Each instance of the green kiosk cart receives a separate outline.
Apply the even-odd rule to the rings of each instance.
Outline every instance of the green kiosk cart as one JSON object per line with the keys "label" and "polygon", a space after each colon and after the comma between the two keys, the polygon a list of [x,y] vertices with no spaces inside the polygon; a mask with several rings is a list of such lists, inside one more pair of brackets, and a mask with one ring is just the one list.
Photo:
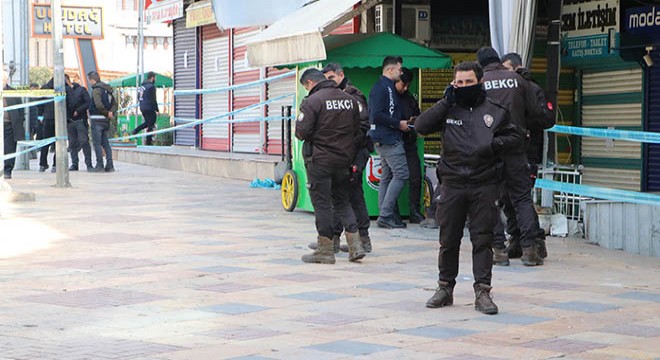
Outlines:
{"label": "green kiosk cart", "polygon": [[[328,63],[336,62],[342,65],[345,74],[353,84],[368,97],[371,88],[382,74],[381,66],[384,57],[390,55],[402,56],[403,66],[411,69],[416,75],[408,90],[417,95],[420,86],[422,69],[448,69],[452,67],[452,60],[448,55],[423,46],[396,35],[382,32],[382,33],[339,35],[331,35],[324,38],[327,59],[321,62],[294,64],[297,71],[296,81],[305,68],[312,66],[322,67]],[[314,211],[306,185],[307,180],[302,151],[302,142],[291,136],[294,124],[288,122],[284,125],[285,131],[285,155],[288,169],[282,177],[281,192],[282,207],[288,212],[298,208],[309,211]],[[363,187],[369,215],[373,217],[378,216],[378,189],[381,173],[380,158],[377,153],[372,153],[363,175]],[[404,216],[409,215],[408,194],[407,184],[399,198],[398,204],[400,213]],[[299,109],[301,101],[307,93],[297,80],[296,105]],[[420,135],[417,140],[421,164],[424,164],[423,139]],[[428,189],[424,189],[426,197],[430,196]]]}
{"label": "green kiosk cart", "polygon": [[[120,109],[131,104],[136,104],[136,82],[137,74],[133,74],[114,79],[107,83],[117,90],[119,105]],[[133,130],[144,121],[138,107],[133,107],[125,111],[117,116],[117,136],[127,136],[131,134]],[[168,101],[163,101],[166,103],[163,107],[161,97],[158,102],[161,111],[156,120],[156,129],[162,129],[170,127],[171,116],[168,114],[173,113],[173,107],[169,106]],[[159,90],[158,95],[163,95],[168,99],[172,97],[173,83],[172,78],[161,74],[156,73],[156,88],[165,90],[162,94]],[[116,142],[112,144],[119,145],[126,143],[135,145],[143,145],[145,137],[139,137],[130,141]],[[160,137],[166,136],[166,134],[155,135],[154,141],[163,145],[167,145],[172,141],[161,141]]]}

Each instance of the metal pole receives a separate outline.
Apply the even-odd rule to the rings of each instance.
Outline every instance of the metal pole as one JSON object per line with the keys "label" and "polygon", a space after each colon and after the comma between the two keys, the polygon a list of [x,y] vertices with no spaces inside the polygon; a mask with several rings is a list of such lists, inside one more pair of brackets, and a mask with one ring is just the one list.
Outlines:
{"label": "metal pole", "polygon": [[[4,20],[2,24],[0,24],[0,67],[1,65],[0,73],[0,77],[3,82],[1,87],[0,85],[0,99],[3,99],[4,83],[5,72],[4,65]],[[4,100],[2,106],[0,109],[0,119],[3,121],[0,121],[0,154],[2,154],[2,159],[4,159]],[[5,186],[4,176],[0,176],[0,190],[4,190]],[[3,5],[3,1],[0,1],[0,21],[3,21],[3,13],[2,9]],[[0,164],[4,168],[4,160]]]}
{"label": "metal pole", "polygon": [[[139,102],[139,88],[142,82],[143,62],[144,34],[143,36],[144,18],[144,10],[145,4],[144,0],[138,0],[138,39],[137,58],[136,81],[136,103]],[[135,108],[135,126],[138,127],[138,108]],[[137,139],[135,139],[135,140],[137,144]]]}
{"label": "metal pole", "polygon": [[[23,31],[21,31],[21,59],[18,63],[21,70],[21,79],[22,85],[30,85],[29,74],[29,39],[27,30],[29,27],[29,4],[28,0],[22,0],[20,8],[21,15],[20,17]],[[25,111],[24,134],[25,140],[30,140],[30,111],[36,111],[36,109],[30,109],[30,107],[26,107]],[[23,101],[29,100],[29,98],[24,98]]]}
{"label": "metal pole", "polygon": [[[552,109],[555,119],[557,118],[558,98],[558,91],[560,71],[560,37],[561,19],[562,1],[550,1],[548,4],[548,16],[549,20],[547,38],[547,62],[546,85],[546,98],[548,103],[552,105]],[[553,179],[549,171],[556,163],[556,135],[545,130],[544,134],[543,161],[543,178]],[[542,195],[542,207],[552,207],[552,191],[543,190]]]}
{"label": "metal pole", "polygon": [[[56,181],[56,187],[70,187],[68,167],[68,156],[66,146],[67,129],[66,124],[66,106],[65,101],[60,101],[54,103],[55,117],[55,135],[59,138],[56,142]],[[62,11],[61,0],[52,0],[51,4],[53,40],[54,68],[54,91],[58,94],[65,94],[65,89],[64,68],[63,45]]]}

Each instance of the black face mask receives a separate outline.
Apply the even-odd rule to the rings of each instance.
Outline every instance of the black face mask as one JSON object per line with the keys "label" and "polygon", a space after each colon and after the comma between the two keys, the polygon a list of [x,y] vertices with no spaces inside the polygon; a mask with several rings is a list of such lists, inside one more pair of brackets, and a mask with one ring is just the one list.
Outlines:
{"label": "black face mask", "polygon": [[458,104],[465,107],[473,107],[481,96],[482,88],[482,84],[479,83],[471,86],[460,87],[454,88],[454,93],[457,105]]}

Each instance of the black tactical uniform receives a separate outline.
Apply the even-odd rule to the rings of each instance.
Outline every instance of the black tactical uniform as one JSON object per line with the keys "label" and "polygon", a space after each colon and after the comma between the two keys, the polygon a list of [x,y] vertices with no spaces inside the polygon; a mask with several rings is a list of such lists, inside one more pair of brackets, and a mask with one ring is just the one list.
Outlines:
{"label": "black tactical uniform", "polygon": [[[553,126],[555,122],[552,111],[549,109],[544,90],[532,79],[530,74],[527,69],[519,68],[516,72],[528,82],[530,89],[535,94],[536,107],[543,110],[537,117],[527,122],[527,141],[526,152],[531,182],[531,187],[533,188],[537,176],[538,168],[538,164],[542,162],[543,152],[543,131]],[[504,206],[505,215],[507,216],[507,232],[514,237],[520,237],[520,230],[517,223],[514,209],[509,206]],[[504,227],[499,220],[495,232],[494,248],[503,249],[505,245]],[[544,258],[548,255],[543,243],[545,236],[544,230],[539,228],[535,238],[540,244],[539,253],[540,257]],[[536,222],[538,222],[538,216],[536,216]]]}
{"label": "black tactical uniform", "polygon": [[[371,249],[369,234],[370,219],[364,197],[363,184],[363,172],[369,159],[370,155],[368,148],[368,142],[367,133],[370,127],[369,120],[369,116],[366,98],[362,92],[351,84],[346,76],[337,87],[346,93],[352,95],[357,104],[360,116],[360,130],[363,135],[356,138],[356,155],[352,163],[349,185],[349,201],[354,212],[356,219],[359,232],[363,245],[368,253]],[[343,231],[343,227],[339,219],[336,215],[334,218],[334,230],[333,239],[338,247],[339,237]]]}
{"label": "black tactical uniform", "polygon": [[[512,151],[502,156],[504,163],[504,175],[505,185],[502,199],[508,214],[515,214],[520,232],[520,244],[529,251],[529,262],[527,256],[522,257],[524,265],[542,265],[542,259],[538,258],[535,239],[540,230],[537,214],[531,199],[531,180],[529,174],[529,167],[526,155],[526,147],[523,142],[516,151]],[[509,109],[511,113],[511,121],[526,132],[528,128],[528,122],[542,115],[542,109],[537,107],[535,96],[528,82],[516,73],[509,70],[496,60],[484,63],[483,85],[489,97],[497,100]]]}
{"label": "black tactical uniform", "polygon": [[[16,152],[17,140],[23,138],[24,134],[24,128],[23,124],[24,114],[23,109],[14,109],[16,110],[5,111],[3,120],[4,124],[4,131],[3,135],[4,143],[4,154],[12,154]],[[12,173],[15,163],[15,158],[4,160],[3,173],[4,178],[9,179],[12,177]],[[3,98],[3,106],[6,107],[20,104],[21,102],[19,98]],[[7,85],[3,88],[6,90],[15,90]]]}
{"label": "black tactical uniform", "polygon": [[[410,217],[411,223],[418,223],[425,219],[420,212],[421,187],[422,181],[422,174],[417,145],[417,133],[413,128],[409,132],[405,132],[402,136],[404,143],[404,147],[409,173],[409,199]],[[408,90],[402,95],[400,95],[399,100],[401,106],[402,118],[407,119],[418,116],[421,112],[417,101]]]}
{"label": "black tactical uniform", "polygon": [[[518,146],[522,141],[522,136],[519,130],[509,122],[510,115],[506,108],[485,95],[482,91],[472,106],[453,104],[444,99],[420,115],[415,122],[415,129],[421,134],[429,134],[440,130],[443,134],[443,155],[438,164],[437,171],[441,184],[441,196],[435,213],[440,229],[440,247],[438,261],[440,287],[452,292],[459,269],[459,251],[464,228],[468,215],[470,219],[469,229],[472,246],[472,257],[475,292],[481,287],[490,289],[492,273],[492,252],[493,230],[497,214],[496,202],[498,195],[498,155]],[[450,297],[449,303],[433,304],[430,299],[426,306],[433,307],[450,305],[454,297]]]}
{"label": "black tactical uniform", "polygon": [[319,247],[317,252],[325,254],[326,250],[325,243],[330,242],[333,235],[333,209],[345,229],[349,246],[350,260],[357,260],[365,255],[361,246],[355,216],[349,202],[349,168],[355,158],[357,139],[361,135],[359,127],[359,108],[354,97],[337,88],[333,80],[325,80],[316,84],[302,103],[294,131],[297,138],[304,141],[303,154],[307,175],[309,192],[314,209],[319,240]]}

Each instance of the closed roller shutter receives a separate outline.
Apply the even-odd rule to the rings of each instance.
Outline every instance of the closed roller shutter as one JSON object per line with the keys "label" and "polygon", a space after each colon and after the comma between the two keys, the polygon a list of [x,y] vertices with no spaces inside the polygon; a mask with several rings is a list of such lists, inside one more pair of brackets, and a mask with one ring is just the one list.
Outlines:
{"label": "closed roller shutter", "polygon": [[[241,28],[234,30],[233,65],[234,72],[233,77],[233,84],[235,85],[260,80],[261,74],[259,69],[251,69],[247,67],[246,55],[246,41],[252,36],[259,32],[259,28]],[[232,152],[255,153],[260,153],[262,148],[261,129],[262,125],[261,121],[250,121],[252,122],[236,123],[232,125]],[[263,97],[264,85],[258,85],[239,89],[233,91],[233,110],[237,110],[261,102]],[[234,120],[247,119],[263,118],[264,114],[263,106],[246,111],[244,111],[234,116]]]}
{"label": "closed roller shutter", "polygon": [[[228,32],[220,32],[215,24],[203,26],[202,61],[202,88],[207,89],[228,86],[230,69],[229,52],[229,39]],[[225,117],[216,121],[203,123],[202,132],[202,149],[230,151],[229,126]],[[204,119],[227,113],[229,109],[229,95],[227,91],[202,95],[202,115]]]}
{"label": "closed roller shutter", "polygon": [[[197,64],[198,60],[197,51],[197,28],[186,28],[186,19],[182,18],[174,21],[174,90],[193,89],[197,89]],[[186,96],[174,96],[174,118],[197,119],[197,96]],[[197,146],[197,134],[196,127],[190,127],[174,131],[174,145],[191,146]],[[175,121],[175,125],[185,124],[186,122]]]}
{"label": "closed roller shutter", "polygon": [[[295,93],[296,89],[296,76],[292,76],[282,79],[276,80],[267,84],[267,96],[269,100],[287,94]],[[267,154],[281,154],[282,138],[282,120],[267,122]],[[292,106],[292,113],[296,111],[293,107],[293,97],[288,97],[281,100],[276,101],[267,105],[267,116],[272,117],[281,116],[282,112],[282,106]],[[267,73],[268,77],[273,77],[291,71],[291,69],[281,69],[269,68]]]}
{"label": "closed roller shutter", "polygon": [[[582,106],[581,111],[582,127],[608,128],[622,130],[641,130],[642,120],[642,72],[639,66],[631,68],[608,71],[584,71],[582,79]],[[637,142],[604,139],[589,137],[581,137],[581,155],[584,166],[583,179],[583,184],[605,187],[639,191],[641,183],[641,145]]]}

